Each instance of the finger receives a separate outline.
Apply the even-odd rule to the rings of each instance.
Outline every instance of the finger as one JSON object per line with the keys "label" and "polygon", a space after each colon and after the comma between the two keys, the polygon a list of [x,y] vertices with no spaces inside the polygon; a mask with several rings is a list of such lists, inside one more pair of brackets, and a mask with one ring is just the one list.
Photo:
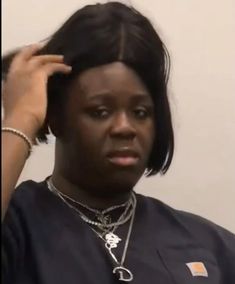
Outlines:
{"label": "finger", "polygon": [[34,64],[38,65],[50,63],[63,63],[64,57],[63,55],[39,55],[41,56],[36,56],[32,58],[31,62]]}
{"label": "finger", "polygon": [[27,61],[29,59],[37,52],[43,47],[43,45],[39,43],[35,44],[32,45],[28,46],[27,46],[22,49],[21,50],[15,57],[14,61],[12,62],[16,63],[14,64],[19,63],[23,61]]}
{"label": "finger", "polygon": [[49,64],[45,65],[44,70],[46,70],[46,71],[48,75],[49,76],[53,75],[53,74],[58,72],[59,73],[63,73],[67,74],[71,72],[72,71],[72,67],[64,64],[58,63],[51,63],[53,64]]}

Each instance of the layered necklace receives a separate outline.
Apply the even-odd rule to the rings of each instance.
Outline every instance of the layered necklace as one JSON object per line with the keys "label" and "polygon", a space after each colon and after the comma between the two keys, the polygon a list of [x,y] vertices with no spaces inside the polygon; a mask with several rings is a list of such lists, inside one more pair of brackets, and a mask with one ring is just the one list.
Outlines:
{"label": "layered necklace", "polygon": [[[136,206],[137,201],[134,192],[132,192],[130,198],[124,203],[110,207],[106,209],[102,210],[91,208],[87,205],[77,201],[68,196],[57,189],[50,178],[47,181],[47,185],[50,191],[56,195],[70,208],[79,214],[79,215],[83,221],[90,225],[91,229],[96,233],[98,237],[104,241],[104,245],[115,264],[113,271],[113,273],[117,275],[120,281],[129,282],[133,281],[133,275],[131,271],[127,268],[124,265],[125,260],[132,230],[135,216]],[[128,222],[130,221],[121,260],[119,261],[112,250],[118,247],[118,245],[122,240],[115,232],[118,227]],[[113,222],[112,221],[110,214],[112,211],[123,208],[123,212],[119,217],[117,221]],[[90,213],[95,214],[96,221],[92,220],[85,214],[78,209],[78,205]],[[77,205],[76,207],[73,205]]]}

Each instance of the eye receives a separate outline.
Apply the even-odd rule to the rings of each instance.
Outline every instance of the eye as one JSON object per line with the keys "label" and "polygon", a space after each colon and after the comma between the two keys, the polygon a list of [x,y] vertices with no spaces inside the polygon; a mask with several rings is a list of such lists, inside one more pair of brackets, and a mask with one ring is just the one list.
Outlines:
{"label": "eye", "polygon": [[101,119],[105,118],[109,116],[109,112],[107,108],[101,107],[93,109],[90,112],[91,116],[95,118]]}
{"label": "eye", "polygon": [[142,107],[138,107],[140,108],[136,108],[134,111],[135,116],[139,119],[144,119],[150,116],[151,114],[150,110],[146,109],[148,108]]}

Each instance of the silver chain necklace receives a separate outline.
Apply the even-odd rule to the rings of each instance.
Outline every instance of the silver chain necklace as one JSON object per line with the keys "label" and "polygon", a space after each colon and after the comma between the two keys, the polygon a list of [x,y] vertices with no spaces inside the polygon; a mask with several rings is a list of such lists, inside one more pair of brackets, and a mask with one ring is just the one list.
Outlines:
{"label": "silver chain necklace", "polygon": [[[92,221],[81,212],[75,207],[68,203],[65,198],[67,198],[72,201],[80,205],[80,203],[74,200],[62,193],[55,187],[50,178],[47,182],[48,189],[53,193],[57,195],[66,205],[72,209],[77,212],[84,221],[89,224],[94,225],[100,228],[107,227],[109,229],[108,234],[105,230],[105,237],[92,228],[91,229],[105,242],[105,246],[114,261],[118,265],[113,269],[113,273],[119,276],[119,281],[129,282],[133,280],[133,276],[132,272],[128,269],[124,267],[124,263],[126,256],[129,243],[130,237],[132,231],[135,214],[137,201],[133,191],[131,197],[127,204],[128,206],[132,205],[132,209],[128,215],[124,218],[123,214],[119,217],[118,221],[110,224],[105,225],[101,223]],[[119,262],[112,251],[112,249],[117,247],[118,243],[122,240],[114,233],[117,227],[127,222],[131,218],[126,240],[122,256],[121,261]],[[117,208],[117,206],[122,207],[123,205],[116,205],[104,210],[110,210],[108,212]],[[82,207],[88,207],[86,208],[94,210],[86,205]],[[129,210],[125,210],[124,213],[127,211]]]}
{"label": "silver chain necklace", "polygon": [[126,202],[119,205],[112,206],[103,210],[100,210],[89,207],[89,206],[78,201],[73,199],[67,195],[61,192],[55,187],[52,181],[51,176],[48,181],[50,185],[55,191],[59,191],[61,195],[65,198],[71,201],[76,204],[80,205],[81,207],[85,208],[90,211],[96,214],[99,214],[104,215],[111,211],[112,211],[119,208],[127,206],[127,205],[129,201],[128,199]]}
{"label": "silver chain necklace", "polygon": [[[110,229],[114,226],[118,226],[123,224],[125,223],[131,218],[132,214],[132,209],[126,217],[116,222],[108,223],[110,224],[105,224],[101,222],[96,222],[91,220],[77,208],[73,206],[65,200],[64,196],[68,197],[67,196],[61,193],[53,184],[51,180],[48,180],[47,183],[49,190],[60,197],[67,205],[68,206],[77,212],[83,220],[84,221],[89,224],[92,225],[102,228]],[[132,199],[133,200],[134,193],[132,192],[131,198],[128,200],[127,204],[128,206],[133,203]],[[104,210],[108,211],[107,210],[111,211],[111,208],[113,208],[119,206],[120,205],[116,205],[111,207],[107,209]],[[87,207],[91,209],[91,208],[87,206]],[[80,202],[75,202],[78,203]]]}

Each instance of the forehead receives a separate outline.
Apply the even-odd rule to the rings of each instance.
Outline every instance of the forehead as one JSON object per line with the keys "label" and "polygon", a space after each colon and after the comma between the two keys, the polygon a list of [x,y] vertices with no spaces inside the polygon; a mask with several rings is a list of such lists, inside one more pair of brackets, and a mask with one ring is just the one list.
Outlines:
{"label": "forehead", "polygon": [[124,64],[120,62],[115,62],[110,64],[100,66],[89,69],[80,74],[75,80],[71,91],[78,93],[79,91],[88,99],[101,94],[118,95],[124,94],[127,95],[141,95],[150,98],[149,93],[145,85],[141,79],[135,71]]}

